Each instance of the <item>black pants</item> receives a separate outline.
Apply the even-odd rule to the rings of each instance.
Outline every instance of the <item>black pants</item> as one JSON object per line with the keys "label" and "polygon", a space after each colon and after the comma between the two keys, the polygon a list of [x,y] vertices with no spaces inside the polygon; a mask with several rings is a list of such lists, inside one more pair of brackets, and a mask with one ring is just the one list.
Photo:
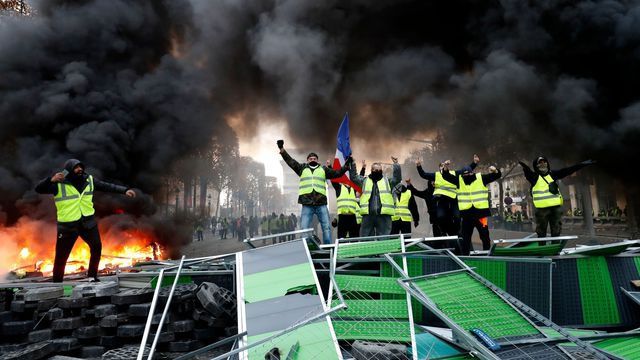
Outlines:
{"label": "black pants", "polygon": [[338,217],[337,238],[342,238],[351,237],[351,238],[359,236],[359,227],[356,221],[356,216],[353,214],[339,214]]}
{"label": "black pants", "polygon": [[391,234],[411,234],[411,222],[409,221],[396,220],[392,222],[392,227]]}
{"label": "black pants", "polygon": [[[553,207],[541,208],[535,208],[536,229],[536,233],[539,238],[546,237],[547,233],[547,227],[550,226],[551,236],[554,237],[560,236],[562,228],[562,206],[554,206]],[[544,246],[545,242],[544,242],[539,243]]]}
{"label": "black pants", "polygon": [[87,229],[80,225],[69,227],[58,226],[58,231],[54,264],[53,271],[53,282],[63,282],[65,266],[76,240],[80,236],[88,245],[90,249],[90,259],[88,273],[89,277],[97,278],[98,269],[101,255],[102,246],[100,236],[97,225]]}
{"label": "black pants", "polygon": [[436,207],[436,223],[442,233],[442,236],[448,235],[449,236],[458,236],[460,229],[460,216],[457,203],[457,199],[452,199],[444,195],[440,195],[435,199]]}
{"label": "black pants", "polygon": [[203,241],[203,231],[201,230],[199,230],[195,233],[197,233],[197,241]]}
{"label": "black pants", "polygon": [[483,224],[482,218],[475,216],[463,216],[462,219],[461,231],[461,235],[462,239],[460,245],[460,251],[461,255],[468,255],[473,250],[472,239],[473,230],[477,229],[482,242],[483,250],[490,250],[490,239],[488,227]]}

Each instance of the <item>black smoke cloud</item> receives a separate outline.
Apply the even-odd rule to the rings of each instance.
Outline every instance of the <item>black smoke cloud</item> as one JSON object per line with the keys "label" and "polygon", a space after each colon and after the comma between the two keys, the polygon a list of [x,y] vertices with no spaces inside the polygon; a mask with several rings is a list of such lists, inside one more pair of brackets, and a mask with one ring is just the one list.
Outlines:
{"label": "black smoke cloud", "polygon": [[344,111],[350,111],[352,120],[352,137],[366,139],[370,153],[356,156],[386,157],[384,144],[402,140],[414,133],[442,133],[450,150],[457,154],[479,152],[489,156],[534,156],[541,153],[570,162],[595,156],[608,171],[625,166],[630,158],[640,155],[639,149],[628,146],[640,138],[637,122],[633,117],[638,107],[639,70],[640,42],[640,3],[621,1],[503,1],[499,2],[435,1],[295,1],[192,1],[200,16],[195,19],[201,32],[192,55],[201,59],[211,82],[222,86],[215,93],[232,92],[235,100],[222,96],[226,112],[246,114],[245,127],[258,130],[256,110],[273,113],[287,119],[291,136],[299,144],[331,153],[338,122]]}
{"label": "black smoke cloud", "polygon": [[636,1],[430,1],[407,0],[399,1],[361,0],[348,2],[305,0],[187,0],[179,1],[95,1],[73,2],[45,1],[38,15],[25,21],[3,22],[0,34],[0,138],[2,142],[0,184],[5,210],[33,186],[32,182],[71,155],[81,157],[99,175],[126,182],[152,192],[167,165],[205,145],[212,134],[229,133],[224,117],[241,115],[246,132],[258,131],[265,114],[287,119],[293,143],[331,153],[339,119],[346,110],[352,114],[352,137],[367,140],[369,154],[355,154],[359,157],[387,157],[385,144],[401,141],[415,133],[442,133],[450,151],[460,154],[476,152],[493,157],[533,157],[541,153],[569,162],[595,157],[604,169],[622,178],[630,173],[617,171],[639,156],[639,123],[640,53],[640,3]]}
{"label": "black smoke cloud", "polygon": [[[139,188],[148,193],[155,192],[175,161],[206,145],[214,132],[224,135],[230,131],[210,100],[211,92],[201,80],[200,71],[193,65],[180,59],[180,49],[196,31],[192,22],[192,9],[188,1],[43,1],[35,3],[36,15],[24,18],[5,17],[0,20],[0,171],[0,206],[9,222],[15,221],[25,207],[17,204],[31,201],[38,203],[40,199],[31,195],[35,182],[61,168],[65,160],[72,157],[81,159],[95,176]],[[116,207],[128,206],[130,210],[149,215],[154,211],[150,198],[142,197],[133,202],[124,202]]]}

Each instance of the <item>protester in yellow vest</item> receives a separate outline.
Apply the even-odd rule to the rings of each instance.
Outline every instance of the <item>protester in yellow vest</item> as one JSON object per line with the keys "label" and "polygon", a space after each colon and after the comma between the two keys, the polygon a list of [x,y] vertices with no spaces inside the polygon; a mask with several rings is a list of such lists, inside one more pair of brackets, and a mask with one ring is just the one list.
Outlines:
{"label": "protester in yellow vest", "polygon": [[53,273],[53,282],[63,282],[65,265],[79,235],[90,247],[90,258],[88,272],[88,276],[97,281],[98,271],[102,246],[100,236],[94,215],[93,196],[94,191],[100,191],[124,194],[130,197],[135,197],[136,193],[132,190],[125,187],[101,181],[85,173],[85,165],[76,159],[69,159],[64,166],[64,170],[42,180],[36,187],[36,192],[43,194],[50,194],[54,196],[57,213],[57,239]]}
{"label": "protester in yellow vest", "polygon": [[522,162],[519,162],[523,169],[525,177],[531,184],[531,194],[535,210],[536,233],[539,238],[546,237],[547,233],[547,227],[550,227],[552,237],[560,236],[561,232],[561,220],[563,212],[563,198],[558,185],[557,181],[574,173],[584,167],[596,163],[592,160],[587,160],[575,165],[557,170],[551,170],[549,162],[544,156],[540,156],[533,160],[533,170]]}
{"label": "protester in yellow vest", "polygon": [[362,192],[359,203],[362,220],[360,231],[360,236],[389,235],[391,231],[392,222],[391,218],[395,213],[395,206],[392,193],[393,187],[401,181],[401,169],[396,157],[391,157],[393,164],[393,173],[391,181],[383,176],[381,163],[374,163],[371,168],[371,173],[366,177],[357,174],[355,165],[350,167],[350,178],[354,183],[362,188]]}
{"label": "protester in yellow vest", "polygon": [[463,169],[463,173],[457,177],[448,173],[443,174],[444,179],[456,185],[458,206],[461,216],[461,239],[459,251],[460,255],[468,255],[474,249],[471,241],[474,227],[478,230],[479,235],[482,242],[483,250],[489,250],[491,240],[490,240],[487,217],[491,216],[489,200],[489,191],[486,185],[501,178],[501,173],[495,166],[489,166],[490,174],[485,174],[475,173],[471,167],[467,167]]}
{"label": "protester in yellow vest", "polygon": [[419,224],[419,214],[417,204],[413,195],[412,191],[408,189],[406,185],[398,184],[394,189],[394,197],[396,202],[395,207],[395,214],[392,218],[392,227],[391,234],[398,234],[402,233],[411,235],[411,225],[412,220],[416,228]]}
{"label": "protester in yellow vest", "polygon": [[[442,174],[446,172],[457,177],[462,174],[462,170],[452,171],[452,161],[446,160],[439,164],[439,170],[433,173],[425,172],[422,168],[420,160],[416,162],[418,172],[421,177],[429,181],[433,181],[435,189],[433,193],[433,203],[435,206],[435,211],[437,227],[440,231],[442,236],[456,236],[459,234],[460,224],[459,212],[456,199],[457,194],[455,185],[445,180]],[[473,161],[469,166],[473,169],[478,165],[479,157],[474,154]],[[444,245],[440,241],[438,245]]]}
{"label": "protester in yellow vest", "polygon": [[336,194],[336,205],[338,217],[337,222],[337,238],[358,237],[356,213],[357,215],[359,208],[356,198],[356,191],[349,185],[341,183],[332,183]]}
{"label": "protester in yellow vest", "polygon": [[348,169],[352,160],[348,157],[343,167],[338,171],[326,166],[321,166],[318,162],[318,155],[312,152],[307,157],[307,163],[301,164],[292,158],[284,149],[284,140],[278,140],[277,143],[280,153],[283,159],[287,164],[300,178],[298,203],[302,205],[301,217],[300,222],[302,230],[311,227],[313,215],[315,214],[321,226],[323,234],[323,243],[328,244],[332,243],[329,215],[327,207],[326,186],[326,180],[342,176]]}

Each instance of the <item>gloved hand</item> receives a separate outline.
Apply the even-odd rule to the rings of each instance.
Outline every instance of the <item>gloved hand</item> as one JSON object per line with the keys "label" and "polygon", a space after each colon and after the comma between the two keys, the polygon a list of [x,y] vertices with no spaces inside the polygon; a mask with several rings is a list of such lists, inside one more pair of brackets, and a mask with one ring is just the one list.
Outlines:
{"label": "gloved hand", "polygon": [[345,161],[346,166],[347,165],[351,165],[351,164],[353,161],[353,159],[351,155],[350,156],[349,155]]}
{"label": "gloved hand", "polygon": [[589,165],[596,164],[597,162],[597,161],[589,159],[590,160],[586,160],[580,163],[583,165]]}
{"label": "gloved hand", "polygon": [[277,140],[277,145],[279,149],[282,149],[284,144],[284,141],[282,140]]}
{"label": "gloved hand", "polygon": [[414,221],[414,227],[416,227],[416,229],[419,225],[419,221]]}

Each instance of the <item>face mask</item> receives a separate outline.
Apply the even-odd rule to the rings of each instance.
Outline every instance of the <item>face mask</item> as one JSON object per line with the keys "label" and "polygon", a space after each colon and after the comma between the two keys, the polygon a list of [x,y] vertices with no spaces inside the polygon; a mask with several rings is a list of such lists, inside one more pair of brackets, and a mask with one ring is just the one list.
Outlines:
{"label": "face mask", "polygon": [[318,163],[314,161],[312,161],[307,164],[311,167],[317,167],[318,165]]}
{"label": "face mask", "polygon": [[382,171],[372,171],[371,174],[371,178],[376,181],[381,179],[382,177]]}

